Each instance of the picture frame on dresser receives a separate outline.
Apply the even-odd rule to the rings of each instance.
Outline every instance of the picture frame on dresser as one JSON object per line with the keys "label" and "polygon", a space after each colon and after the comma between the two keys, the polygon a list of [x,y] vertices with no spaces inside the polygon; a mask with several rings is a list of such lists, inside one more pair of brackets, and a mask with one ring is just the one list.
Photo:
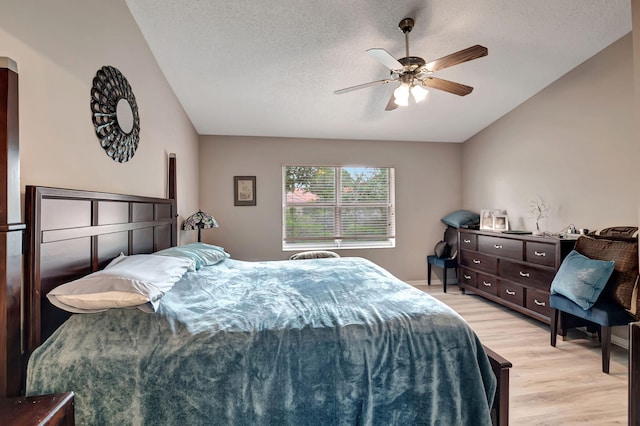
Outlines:
{"label": "picture frame on dresser", "polygon": [[493,230],[497,232],[506,231],[510,230],[509,229],[509,222],[508,217],[507,215],[499,214],[500,215],[495,215],[493,219]]}
{"label": "picture frame on dresser", "polygon": [[491,231],[494,230],[494,220],[495,216],[505,213],[501,210],[497,209],[484,209],[480,211],[480,230],[487,230]]}

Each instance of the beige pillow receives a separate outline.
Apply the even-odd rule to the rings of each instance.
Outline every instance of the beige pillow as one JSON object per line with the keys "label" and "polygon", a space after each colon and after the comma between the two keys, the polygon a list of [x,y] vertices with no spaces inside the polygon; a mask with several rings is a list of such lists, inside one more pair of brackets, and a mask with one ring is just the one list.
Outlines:
{"label": "beige pillow", "polygon": [[57,287],[48,293],[47,297],[52,304],[64,310],[75,313],[91,313],[103,311],[112,308],[124,308],[138,306],[145,306],[145,310],[156,309],[160,299],[188,270],[193,269],[193,261],[188,259],[172,257],[151,255],[137,255],[129,256],[121,255],[113,260],[105,269]]}
{"label": "beige pillow", "polygon": [[150,301],[148,296],[133,292],[117,291],[107,291],[100,293],[58,295],[57,299],[66,305],[85,310],[104,310],[110,308],[120,308],[138,306],[146,303]]}

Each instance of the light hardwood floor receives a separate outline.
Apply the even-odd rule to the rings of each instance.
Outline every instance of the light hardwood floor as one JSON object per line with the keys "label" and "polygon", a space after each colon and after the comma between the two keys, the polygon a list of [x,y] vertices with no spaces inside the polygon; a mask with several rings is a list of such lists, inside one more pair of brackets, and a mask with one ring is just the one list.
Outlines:
{"label": "light hardwood floor", "polygon": [[469,293],[463,295],[456,285],[447,285],[448,294],[444,294],[441,285],[413,285],[432,295],[458,312],[471,326],[484,344],[511,362],[513,366],[510,372],[510,425],[604,425],[627,424],[627,401],[628,361],[626,349],[612,345],[612,355],[609,375],[602,373],[599,341],[578,330],[571,331],[564,342],[559,336],[556,348],[550,346],[549,326]]}

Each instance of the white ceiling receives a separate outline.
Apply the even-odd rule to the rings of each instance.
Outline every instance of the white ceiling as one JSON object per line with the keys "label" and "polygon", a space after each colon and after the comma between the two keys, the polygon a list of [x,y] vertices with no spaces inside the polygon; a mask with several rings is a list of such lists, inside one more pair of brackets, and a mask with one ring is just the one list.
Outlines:
{"label": "white ceiling", "polygon": [[[157,61],[199,134],[348,139],[463,142],[575,67],[631,30],[631,0],[369,0],[234,0],[126,0]],[[473,86],[475,90],[465,98],[432,89],[426,102],[388,112],[384,109],[394,87],[390,84],[337,95],[334,90],[389,77],[388,69],[367,55],[365,50],[375,47],[384,48],[397,58],[405,56],[404,36],[397,26],[403,17],[413,17],[416,23],[410,35],[410,54],[430,61],[476,44],[487,46],[488,56],[438,71],[435,76]]]}

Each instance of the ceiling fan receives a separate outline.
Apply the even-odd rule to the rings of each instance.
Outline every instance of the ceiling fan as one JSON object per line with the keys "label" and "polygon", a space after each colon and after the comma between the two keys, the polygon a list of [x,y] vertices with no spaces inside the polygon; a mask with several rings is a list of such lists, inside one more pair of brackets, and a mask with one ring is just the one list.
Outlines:
{"label": "ceiling fan", "polygon": [[334,91],[334,94],[340,94],[364,88],[396,82],[400,82],[391,97],[385,109],[389,111],[395,109],[399,106],[408,106],[409,97],[413,96],[415,102],[423,101],[428,92],[427,87],[444,91],[461,96],[471,93],[473,87],[431,76],[433,72],[488,55],[488,49],[480,45],[476,45],[440,58],[428,63],[420,57],[409,56],[409,34],[414,26],[414,20],[410,18],[405,18],[399,22],[399,29],[405,34],[406,56],[399,59],[395,58],[383,48],[373,48],[366,51],[369,55],[390,69],[390,78],[379,80]]}

